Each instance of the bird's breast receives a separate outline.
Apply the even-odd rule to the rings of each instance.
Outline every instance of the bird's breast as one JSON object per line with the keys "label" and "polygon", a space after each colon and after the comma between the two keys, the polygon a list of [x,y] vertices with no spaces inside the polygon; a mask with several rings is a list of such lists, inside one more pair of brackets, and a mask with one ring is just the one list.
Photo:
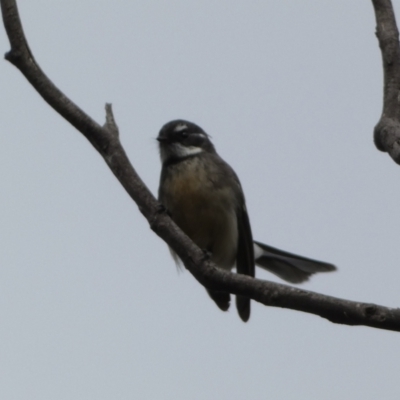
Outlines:
{"label": "bird's breast", "polygon": [[205,166],[197,157],[174,166],[166,175],[160,191],[162,201],[171,214],[172,218],[183,231],[201,248],[211,252],[213,261],[222,268],[232,268],[235,261],[238,236],[234,193],[224,180],[210,169]]}

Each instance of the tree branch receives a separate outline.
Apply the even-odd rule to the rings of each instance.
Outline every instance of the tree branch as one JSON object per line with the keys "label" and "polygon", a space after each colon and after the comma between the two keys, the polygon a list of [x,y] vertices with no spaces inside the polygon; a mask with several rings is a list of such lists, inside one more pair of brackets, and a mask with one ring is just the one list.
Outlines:
{"label": "tree branch", "polygon": [[376,18],[376,35],[378,39],[382,55],[384,78],[384,94],[383,109],[381,117],[374,130],[374,141],[377,148],[382,151],[388,152],[395,162],[400,164],[400,57],[399,32],[396,23],[395,16],[391,0],[372,0]]}
{"label": "tree branch", "polygon": [[400,331],[400,310],[376,305],[349,301],[291,287],[228,272],[216,267],[205,255],[176,225],[167,214],[163,206],[155,199],[132,166],[119,140],[118,129],[114,119],[110,105],[106,104],[106,124],[102,127],[94,121],[61,92],[45,75],[36,62],[24,36],[15,0],[0,0],[4,24],[9,38],[11,49],[4,57],[18,68],[48,104],[58,112],[86,137],[101,155],[111,170],[137,205],[150,224],[152,230],[175,250],[187,268],[202,285],[211,288],[247,296],[265,305],[292,309],[318,315],[335,323],[350,325],[362,325],[389,330]]}

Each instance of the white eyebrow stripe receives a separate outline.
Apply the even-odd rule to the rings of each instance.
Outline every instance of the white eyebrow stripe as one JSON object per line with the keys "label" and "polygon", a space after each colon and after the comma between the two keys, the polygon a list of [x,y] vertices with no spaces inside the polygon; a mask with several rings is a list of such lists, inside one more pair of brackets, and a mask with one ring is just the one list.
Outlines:
{"label": "white eyebrow stripe", "polygon": [[174,132],[179,132],[184,130],[188,128],[189,127],[185,124],[181,124],[177,125],[174,129]]}

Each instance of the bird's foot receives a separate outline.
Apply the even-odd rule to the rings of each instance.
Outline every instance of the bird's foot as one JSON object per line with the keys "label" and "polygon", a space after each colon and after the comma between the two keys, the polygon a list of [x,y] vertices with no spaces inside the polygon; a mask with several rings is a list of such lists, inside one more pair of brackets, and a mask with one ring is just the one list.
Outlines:
{"label": "bird's foot", "polygon": [[171,216],[171,214],[169,210],[161,203],[160,202],[157,206],[157,213],[160,214],[166,213],[170,218]]}

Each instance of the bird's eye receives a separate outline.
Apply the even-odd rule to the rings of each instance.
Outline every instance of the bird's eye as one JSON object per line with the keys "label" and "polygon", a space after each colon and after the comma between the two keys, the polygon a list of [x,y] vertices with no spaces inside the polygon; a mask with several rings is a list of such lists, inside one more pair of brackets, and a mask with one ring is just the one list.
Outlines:
{"label": "bird's eye", "polygon": [[189,135],[190,134],[186,131],[182,131],[179,133],[181,138],[187,138]]}

